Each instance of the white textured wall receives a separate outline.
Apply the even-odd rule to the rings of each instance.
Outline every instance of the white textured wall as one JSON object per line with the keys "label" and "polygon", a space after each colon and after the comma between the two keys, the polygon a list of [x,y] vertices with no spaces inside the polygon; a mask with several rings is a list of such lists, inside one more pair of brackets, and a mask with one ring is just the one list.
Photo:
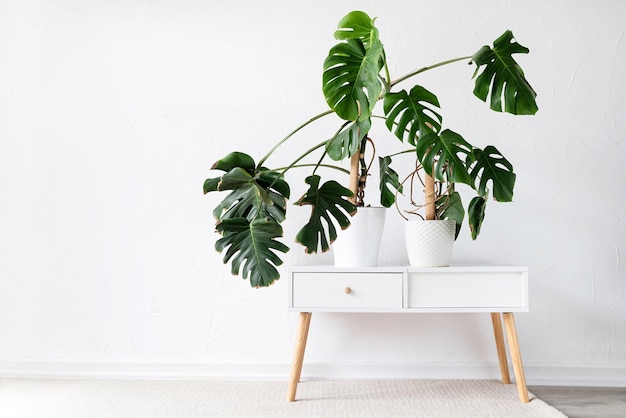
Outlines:
{"label": "white textured wall", "polygon": [[[535,117],[517,118],[493,113],[471,96],[470,69],[463,64],[424,76],[421,83],[438,93],[445,107],[446,125],[477,144],[495,143],[515,165],[518,176],[515,204],[491,204],[481,238],[472,243],[465,230],[455,249],[456,261],[489,261],[529,265],[531,273],[531,313],[516,316],[529,381],[559,381],[569,374],[573,379],[626,384],[626,276],[623,258],[626,251],[626,137],[626,48],[623,1],[578,2],[564,1],[431,1],[389,0],[384,2],[194,1],[12,1],[0,4],[0,374],[92,373],[221,374],[286,373],[291,357],[296,315],[286,312],[286,280],[256,291],[239,278],[232,278],[213,247],[212,210],[219,197],[202,195],[201,186],[212,162],[236,147],[257,157],[299,122],[324,109],[319,71],[338,19],[356,7],[375,15],[395,75],[445,59],[471,54],[509,28],[532,53],[519,59],[538,94],[539,112]],[[394,366],[437,371],[435,367],[496,365],[489,318],[481,315],[321,315],[314,315],[306,361],[330,371],[342,364],[382,364],[370,373],[386,376]],[[398,238],[403,225],[391,212],[382,250],[385,262],[405,261]],[[307,211],[291,207],[287,227],[289,242]],[[297,140],[312,145],[328,132],[309,130]],[[304,261],[301,248],[293,248],[286,260],[291,263]],[[463,74],[460,82],[449,83],[452,74]],[[330,261],[326,255],[306,262]],[[288,146],[282,155],[296,152]]]}

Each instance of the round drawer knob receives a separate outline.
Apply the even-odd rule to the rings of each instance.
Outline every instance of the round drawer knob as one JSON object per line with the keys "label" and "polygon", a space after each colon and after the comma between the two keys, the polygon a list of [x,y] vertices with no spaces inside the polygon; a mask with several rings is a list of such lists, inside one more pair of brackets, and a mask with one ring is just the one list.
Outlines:
{"label": "round drawer knob", "polygon": [[349,287],[345,287],[344,292],[346,294],[350,294],[352,291],[353,290]]}

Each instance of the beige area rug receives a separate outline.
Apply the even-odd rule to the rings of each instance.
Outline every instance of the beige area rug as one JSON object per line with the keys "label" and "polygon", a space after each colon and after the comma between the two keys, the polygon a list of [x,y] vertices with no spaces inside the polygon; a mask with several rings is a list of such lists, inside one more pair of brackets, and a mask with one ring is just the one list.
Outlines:
{"label": "beige area rug", "polygon": [[134,380],[91,380],[13,379],[0,379],[0,416],[7,418],[85,418],[148,417],[152,418],[223,417],[410,417],[495,417],[499,418],[532,417],[550,418],[566,416],[531,394],[531,402],[524,404],[519,401],[515,385],[504,385],[498,381],[482,380],[376,380],[306,381],[299,384],[296,402],[289,403],[285,401],[287,383],[278,381]]}

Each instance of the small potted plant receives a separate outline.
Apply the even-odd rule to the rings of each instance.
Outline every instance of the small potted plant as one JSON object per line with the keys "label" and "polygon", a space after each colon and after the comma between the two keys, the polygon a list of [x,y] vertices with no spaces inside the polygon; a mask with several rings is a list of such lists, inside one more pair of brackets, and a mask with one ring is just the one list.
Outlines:
{"label": "small potted plant", "polygon": [[[515,174],[511,164],[492,144],[480,149],[450,129],[443,129],[438,97],[423,86],[415,85],[409,89],[396,89],[399,84],[426,71],[461,61],[476,64],[473,76],[475,80],[474,95],[489,104],[492,110],[517,115],[532,115],[537,112],[536,95],[512,55],[529,51],[517,42],[510,31],[506,31],[491,46],[483,46],[475,54],[449,60],[418,69],[396,79],[391,78],[384,49],[373,19],[362,11],[353,11],[340,20],[335,37],[339,42],[331,48],[324,62],[322,90],[329,108],[298,126],[280,141],[258,162],[243,152],[232,152],[211,167],[223,173],[204,182],[204,193],[219,191],[228,193],[213,212],[219,237],[215,248],[224,254],[224,263],[231,262],[231,272],[249,278],[253,287],[268,286],[280,277],[277,267],[282,263],[279,253],[288,251],[289,247],[280,241],[291,188],[285,178],[285,172],[298,168],[314,168],[305,181],[308,188],[294,204],[311,206],[311,217],[296,235],[296,241],[303,245],[307,253],[326,251],[337,237],[337,227],[344,229],[350,225],[350,218],[361,204],[369,167],[363,156],[367,145],[375,142],[367,136],[373,123],[382,121],[395,138],[407,146],[407,150],[394,155],[410,153],[418,162],[417,166],[423,173],[425,220],[450,219],[457,235],[464,218],[465,210],[456,186],[462,183],[477,193],[468,206],[468,220],[473,240],[478,236],[489,197],[502,202],[512,201]],[[277,168],[267,167],[266,162],[275,150],[307,126],[333,114],[341,120],[336,131],[317,145],[306,149],[294,160]],[[391,207],[402,188],[400,177],[391,166],[393,156],[379,157],[381,205]],[[318,171],[322,167],[340,170],[350,175],[347,188],[334,180],[323,181]],[[350,160],[350,170],[337,164],[343,160]],[[375,113],[378,103],[382,103],[382,114]],[[316,157],[313,163],[306,162],[306,157]]]}

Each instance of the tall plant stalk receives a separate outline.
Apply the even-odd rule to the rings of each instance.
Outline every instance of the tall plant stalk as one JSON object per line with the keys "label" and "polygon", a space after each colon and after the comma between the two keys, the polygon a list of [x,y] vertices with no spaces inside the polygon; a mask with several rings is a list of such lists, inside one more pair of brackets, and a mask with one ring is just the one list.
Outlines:
{"label": "tall plant stalk", "polygon": [[424,181],[425,211],[425,220],[436,220],[436,199],[435,180],[433,176],[427,173],[426,172]]}

